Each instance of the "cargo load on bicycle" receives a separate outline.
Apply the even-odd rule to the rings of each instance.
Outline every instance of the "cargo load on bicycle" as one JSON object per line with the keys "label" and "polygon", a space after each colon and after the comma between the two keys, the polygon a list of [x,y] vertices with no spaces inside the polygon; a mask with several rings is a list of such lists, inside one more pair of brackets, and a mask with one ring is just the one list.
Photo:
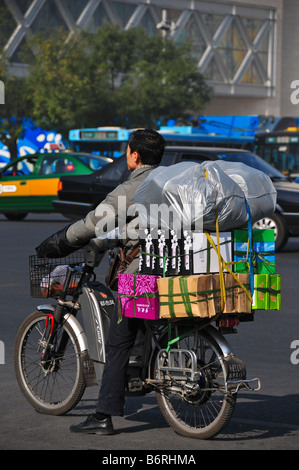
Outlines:
{"label": "cargo load on bicycle", "polygon": [[[169,168],[160,167],[153,171],[136,193],[135,202],[139,212],[140,226],[140,268],[137,274],[120,273],[118,277],[119,321],[123,321],[122,316],[152,320],[142,323],[146,328],[140,361],[129,365],[126,371],[126,393],[137,395],[155,392],[160,410],[170,426],[181,436],[208,440],[219,433],[231,419],[239,390],[260,390],[259,378],[248,379],[245,364],[236,356],[223,336],[240,321],[253,319],[255,309],[280,309],[280,278],[276,271],[275,261],[274,232],[270,230],[253,230],[254,221],[273,212],[277,195],[269,178],[255,170],[250,176],[250,167],[228,166],[214,162],[202,164],[179,164]],[[106,340],[111,324],[111,317],[115,321],[114,295],[108,287],[96,280],[94,269],[100,262],[96,244],[93,239],[84,249],[61,259],[30,257],[30,284],[32,297],[56,297],[56,305],[43,303],[21,324],[16,340],[14,357],[17,380],[24,395],[38,412],[56,415],[65,414],[76,406],[82,398],[85,388],[101,383],[106,356]],[[77,317],[80,311],[84,326]]]}
{"label": "cargo load on bicycle", "polygon": [[275,269],[275,235],[273,230],[254,230],[253,223],[274,213],[276,202],[276,191],[270,178],[262,172],[243,164],[220,161],[215,162],[209,161],[201,164],[185,162],[169,167],[159,167],[151,173],[137,191],[134,198],[140,221],[140,261],[138,274],[119,274],[118,291],[121,315],[147,319],[196,317],[214,320],[219,318],[225,325],[227,318],[237,318],[241,321],[251,319],[256,309],[280,309],[280,276]]}

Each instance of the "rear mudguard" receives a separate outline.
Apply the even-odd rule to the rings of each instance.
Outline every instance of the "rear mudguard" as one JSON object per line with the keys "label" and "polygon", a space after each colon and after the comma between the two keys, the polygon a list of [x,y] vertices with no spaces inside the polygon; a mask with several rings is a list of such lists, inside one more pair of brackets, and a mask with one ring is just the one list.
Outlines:
{"label": "rear mudguard", "polygon": [[224,363],[226,367],[226,382],[232,380],[237,381],[241,381],[246,379],[246,366],[239,358],[235,356],[231,349],[229,344],[221,333],[213,326],[209,325],[205,330],[207,334],[216,342],[220,349],[223,356]]}
{"label": "rear mudguard", "polygon": [[220,349],[223,356],[226,357],[233,354],[233,353],[229,344],[225,338],[214,326],[210,325],[208,325],[208,326],[204,328],[205,333],[216,342]]}

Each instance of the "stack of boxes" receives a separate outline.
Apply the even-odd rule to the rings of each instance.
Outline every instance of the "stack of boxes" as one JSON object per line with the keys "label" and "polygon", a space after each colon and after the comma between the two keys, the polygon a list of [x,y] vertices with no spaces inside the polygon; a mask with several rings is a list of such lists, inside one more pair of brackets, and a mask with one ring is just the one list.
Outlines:
{"label": "stack of boxes", "polygon": [[[274,231],[270,229],[266,230],[253,230],[253,257],[252,261],[254,276],[254,291],[252,309],[273,310],[280,310],[281,304],[281,293],[280,295],[281,282],[280,275],[275,274],[275,248]],[[250,269],[247,256],[248,248],[248,234],[246,230],[234,230],[234,260],[236,263],[234,266],[235,272],[239,272],[248,273]]]}
{"label": "stack of boxes", "polygon": [[[153,230],[145,229],[141,234],[141,244],[139,270],[137,275],[119,274],[119,298],[122,308],[122,315],[150,319],[192,317],[211,318],[220,313],[250,313],[256,309],[280,309],[280,276],[275,273],[275,247],[273,230],[253,230],[252,263],[249,262],[250,258],[248,239],[248,231],[242,229],[229,232],[212,233],[195,232],[190,230],[174,231]],[[218,250],[224,263],[219,264]],[[249,272],[251,264],[253,272]],[[217,241],[219,238],[219,251]]]}

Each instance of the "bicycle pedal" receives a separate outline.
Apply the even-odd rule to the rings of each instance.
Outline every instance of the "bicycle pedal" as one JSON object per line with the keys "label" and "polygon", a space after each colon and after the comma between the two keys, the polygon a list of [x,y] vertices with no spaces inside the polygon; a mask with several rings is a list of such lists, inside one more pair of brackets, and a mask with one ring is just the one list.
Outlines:
{"label": "bicycle pedal", "polygon": [[126,390],[126,394],[127,396],[136,395],[141,395],[145,394],[145,392],[143,382],[140,378],[141,377],[130,377],[128,380]]}

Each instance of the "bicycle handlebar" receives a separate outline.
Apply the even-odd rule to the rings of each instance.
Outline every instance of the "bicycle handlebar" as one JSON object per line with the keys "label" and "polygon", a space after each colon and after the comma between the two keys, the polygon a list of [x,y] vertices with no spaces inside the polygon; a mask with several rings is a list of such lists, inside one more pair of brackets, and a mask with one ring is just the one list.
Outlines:
{"label": "bicycle handlebar", "polygon": [[93,268],[98,266],[107,250],[111,249],[119,245],[119,241],[117,238],[113,239],[101,239],[95,238],[90,241],[84,248],[86,260],[86,266]]}

